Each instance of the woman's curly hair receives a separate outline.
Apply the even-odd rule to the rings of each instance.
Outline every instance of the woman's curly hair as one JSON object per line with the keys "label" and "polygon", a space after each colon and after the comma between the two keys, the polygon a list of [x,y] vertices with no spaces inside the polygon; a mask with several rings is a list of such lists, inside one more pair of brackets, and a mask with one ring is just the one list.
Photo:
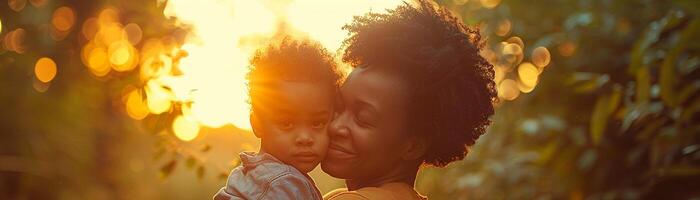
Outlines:
{"label": "woman's curly hair", "polygon": [[424,163],[440,167],[465,157],[469,149],[486,130],[491,122],[489,118],[494,114],[494,104],[497,99],[493,65],[479,54],[484,45],[478,29],[468,27],[444,8],[440,8],[427,0],[418,0],[417,7],[406,3],[390,10],[386,14],[372,13],[355,17],[353,21],[342,28],[350,32],[342,47],[344,51],[343,60],[355,67],[384,67],[389,68],[409,84],[411,88],[409,130],[428,141],[429,146],[423,158]]}

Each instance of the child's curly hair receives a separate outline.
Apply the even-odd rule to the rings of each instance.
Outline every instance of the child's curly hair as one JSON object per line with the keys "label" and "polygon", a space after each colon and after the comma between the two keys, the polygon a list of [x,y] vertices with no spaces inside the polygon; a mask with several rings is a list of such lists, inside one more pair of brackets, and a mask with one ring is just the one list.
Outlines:
{"label": "child's curly hair", "polygon": [[484,132],[491,122],[489,118],[495,113],[493,105],[497,100],[497,95],[493,65],[488,62],[479,53],[483,46],[478,29],[467,27],[448,11],[444,8],[439,8],[427,0],[418,0],[418,4],[415,8],[406,2],[385,14],[371,13],[361,16],[356,16],[351,23],[343,27],[351,36],[343,42],[344,54],[342,59],[354,67],[388,67],[411,86],[410,112],[410,130],[428,142],[429,146],[423,158],[424,163],[440,167],[465,157],[469,149]]}
{"label": "child's curly hair", "polygon": [[256,98],[266,91],[270,91],[264,87],[284,81],[304,81],[326,85],[336,88],[339,86],[342,75],[332,55],[323,47],[317,42],[306,39],[296,39],[284,38],[281,42],[270,44],[265,48],[257,50],[250,62],[251,66],[247,75],[249,93],[249,100],[252,105],[259,100]]}

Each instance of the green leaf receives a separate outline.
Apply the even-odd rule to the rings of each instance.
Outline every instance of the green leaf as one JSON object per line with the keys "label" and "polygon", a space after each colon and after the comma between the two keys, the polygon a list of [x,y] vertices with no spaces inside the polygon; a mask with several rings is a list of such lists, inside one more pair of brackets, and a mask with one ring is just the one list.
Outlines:
{"label": "green leaf", "polygon": [[622,87],[619,85],[615,85],[614,84],[612,93],[610,94],[610,98],[608,102],[607,109],[608,114],[612,114],[617,108],[620,104],[622,97]]}
{"label": "green leaf", "polygon": [[168,163],[164,165],[160,168],[160,172],[161,178],[165,178],[169,176],[172,173],[176,166],[177,162],[178,161],[174,159],[168,162]]}
{"label": "green leaf", "polygon": [[207,144],[202,148],[201,152],[202,151],[204,153],[209,152],[207,151],[211,150],[211,145]]}
{"label": "green leaf", "polygon": [[190,169],[191,169],[196,165],[197,161],[193,156],[189,156],[186,161],[186,166]]}
{"label": "green leaf", "polygon": [[591,138],[594,145],[599,144],[603,136],[603,134],[607,126],[607,123],[610,118],[611,114],[616,110],[620,103],[622,96],[622,90],[619,85],[615,85],[611,94],[601,96],[597,99],[591,118],[590,126]]}
{"label": "green leaf", "polygon": [[680,54],[684,52],[686,48],[689,41],[693,39],[694,35],[700,27],[700,20],[694,18],[689,24],[682,32],[679,41],[678,39],[672,49],[668,51],[662,64],[660,71],[660,75],[659,79],[661,90],[661,97],[664,102],[667,106],[674,107],[678,104],[675,93],[675,88],[677,83],[676,68],[677,61],[676,61]]}
{"label": "green leaf", "polygon": [[539,155],[538,162],[542,164],[548,163],[554,153],[558,148],[558,143],[557,141],[553,141],[548,143],[546,143],[548,144],[539,151]]}
{"label": "green leaf", "polygon": [[202,167],[201,164],[197,169],[196,173],[198,178],[201,179],[203,178],[205,173],[205,169],[203,165]]}
{"label": "green leaf", "polygon": [[607,119],[609,115],[607,112],[607,105],[610,98],[606,95],[605,95],[598,98],[594,107],[593,112],[591,116],[590,128],[591,138],[594,145],[599,144],[603,134],[604,130],[607,125]]}
{"label": "green leaf", "polygon": [[583,72],[576,72],[571,75],[567,80],[567,85],[570,85],[573,89],[575,93],[588,93],[598,89],[602,86],[609,82],[610,77],[606,74],[599,74]]}
{"label": "green leaf", "polygon": [[668,177],[681,177],[696,176],[700,175],[700,167],[688,165],[672,165],[674,166],[670,166],[659,169],[657,169],[655,174],[659,176]]}
{"label": "green leaf", "polygon": [[637,105],[645,105],[649,103],[650,95],[650,80],[649,69],[645,67],[640,69],[639,69],[636,74],[636,99]]}
{"label": "green leaf", "polygon": [[663,118],[656,119],[648,123],[643,124],[644,127],[639,134],[636,135],[637,140],[642,141],[646,141],[650,140],[653,136],[659,132],[659,131],[669,120],[669,119],[665,117]]}
{"label": "green leaf", "polygon": [[647,49],[654,43],[658,40],[660,33],[661,35],[662,28],[666,23],[668,19],[666,17],[662,19],[651,23],[644,32],[644,35],[636,42],[630,54],[630,63],[628,67],[628,72],[633,75],[634,75],[639,68],[646,67],[643,59]]}

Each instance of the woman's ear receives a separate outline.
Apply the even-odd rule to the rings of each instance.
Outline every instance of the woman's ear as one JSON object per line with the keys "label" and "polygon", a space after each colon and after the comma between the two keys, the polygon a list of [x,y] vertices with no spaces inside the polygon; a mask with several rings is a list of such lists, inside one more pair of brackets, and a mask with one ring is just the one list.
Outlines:
{"label": "woman's ear", "polygon": [[263,134],[262,129],[262,125],[258,117],[255,113],[256,112],[251,112],[250,115],[250,122],[252,130],[252,131],[255,135],[258,138],[262,138]]}
{"label": "woman's ear", "polygon": [[405,160],[415,160],[420,158],[423,157],[427,150],[428,146],[428,141],[419,137],[411,137],[408,142],[404,151],[402,158]]}

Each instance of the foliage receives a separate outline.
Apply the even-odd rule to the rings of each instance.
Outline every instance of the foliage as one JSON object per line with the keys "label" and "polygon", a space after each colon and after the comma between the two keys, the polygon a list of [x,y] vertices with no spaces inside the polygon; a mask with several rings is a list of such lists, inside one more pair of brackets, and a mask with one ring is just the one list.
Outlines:
{"label": "foliage", "polygon": [[[553,65],[544,71],[538,87],[530,94],[500,105],[489,133],[474,147],[466,160],[444,169],[425,169],[419,178],[419,187],[430,196],[438,198],[511,199],[640,199],[685,199],[700,196],[698,191],[700,174],[700,128],[698,124],[700,99],[699,85],[700,63],[698,40],[700,20],[697,1],[604,1],[581,0],[577,1],[553,1],[535,4],[522,1],[504,1],[489,15],[482,15],[473,21],[486,20],[487,24],[506,18],[513,20],[513,32],[525,41],[559,50],[552,58]],[[571,44],[575,52],[569,57],[570,52]],[[502,39],[496,35],[491,40]]]}

